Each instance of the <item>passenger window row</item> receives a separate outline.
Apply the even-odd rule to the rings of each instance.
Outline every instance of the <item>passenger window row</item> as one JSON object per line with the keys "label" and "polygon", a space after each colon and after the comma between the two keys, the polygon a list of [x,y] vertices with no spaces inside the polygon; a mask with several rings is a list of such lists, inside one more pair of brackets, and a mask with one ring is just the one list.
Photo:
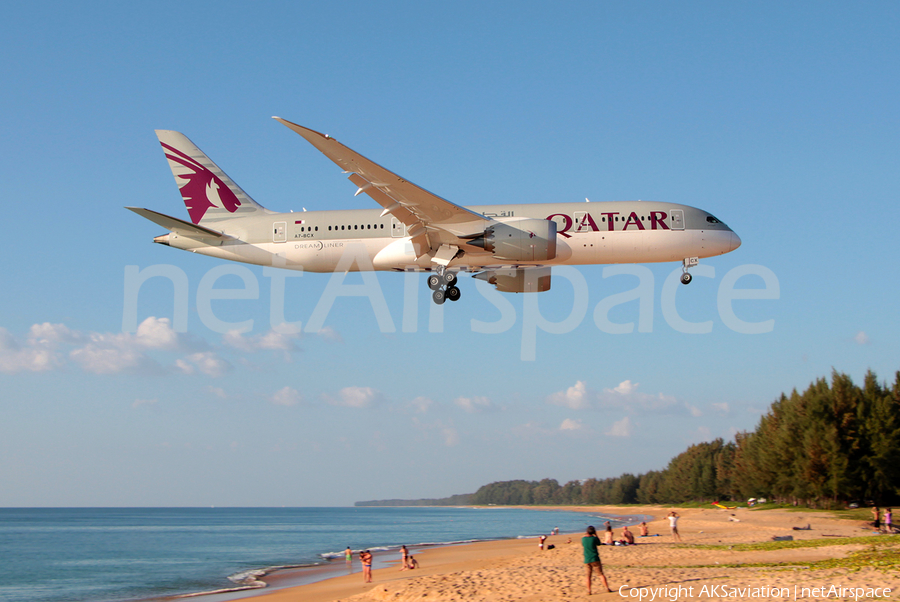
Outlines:
{"label": "passenger window row", "polygon": [[[360,229],[364,230],[379,229],[384,229],[384,224],[367,224],[365,225],[352,225],[354,226],[346,225],[348,226],[341,225],[339,230],[356,230]],[[334,231],[338,231],[338,226],[333,226]],[[332,231],[332,226],[329,226],[327,230]]]}

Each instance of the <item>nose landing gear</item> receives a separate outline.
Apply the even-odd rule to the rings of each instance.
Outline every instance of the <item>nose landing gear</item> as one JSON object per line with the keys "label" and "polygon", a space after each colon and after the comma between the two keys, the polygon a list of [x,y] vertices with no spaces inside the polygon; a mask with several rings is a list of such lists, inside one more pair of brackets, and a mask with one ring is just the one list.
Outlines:
{"label": "nose landing gear", "polygon": [[429,288],[433,291],[432,296],[434,303],[441,305],[448,299],[452,301],[457,301],[461,295],[461,291],[456,285],[458,279],[455,273],[447,271],[445,267],[440,265],[436,268],[436,272],[428,276],[427,283]]}
{"label": "nose landing gear", "polygon": [[689,284],[692,280],[692,276],[689,272],[689,268],[697,266],[699,263],[699,257],[692,257],[690,258],[685,258],[683,261],[683,272],[680,278],[681,283],[685,285]]}

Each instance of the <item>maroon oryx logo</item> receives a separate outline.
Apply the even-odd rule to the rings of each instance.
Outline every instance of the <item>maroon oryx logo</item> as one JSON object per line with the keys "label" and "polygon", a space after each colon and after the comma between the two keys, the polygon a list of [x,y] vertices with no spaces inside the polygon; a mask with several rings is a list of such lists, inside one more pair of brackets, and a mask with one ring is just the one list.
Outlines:
{"label": "maroon oryx logo", "polygon": [[178,175],[177,178],[187,180],[185,184],[178,186],[193,223],[199,223],[209,208],[214,207],[223,208],[234,214],[241,203],[234,193],[211,171],[186,154],[162,142],[166,158],[187,168],[191,172]]}

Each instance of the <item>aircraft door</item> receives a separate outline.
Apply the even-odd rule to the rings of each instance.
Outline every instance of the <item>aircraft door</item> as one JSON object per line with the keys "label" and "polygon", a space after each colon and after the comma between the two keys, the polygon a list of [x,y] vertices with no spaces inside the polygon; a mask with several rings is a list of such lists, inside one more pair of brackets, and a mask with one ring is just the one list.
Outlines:
{"label": "aircraft door", "polygon": [[391,221],[391,233],[392,237],[403,237],[405,233],[405,229],[403,224],[399,220],[392,216]]}
{"label": "aircraft door", "polygon": [[671,226],[671,230],[684,230],[684,215],[683,210],[670,210]]}
{"label": "aircraft door", "polygon": [[280,243],[286,242],[286,222],[275,222],[273,225],[273,242]]}

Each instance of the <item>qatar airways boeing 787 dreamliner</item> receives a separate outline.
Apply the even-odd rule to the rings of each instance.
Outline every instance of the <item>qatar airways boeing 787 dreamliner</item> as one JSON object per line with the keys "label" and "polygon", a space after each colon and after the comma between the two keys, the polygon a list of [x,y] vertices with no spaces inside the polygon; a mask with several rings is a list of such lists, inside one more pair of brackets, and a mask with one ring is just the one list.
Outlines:
{"label": "qatar airways boeing 787 dreamliner", "polygon": [[156,132],[189,214],[190,222],[147,209],[127,207],[171,232],[154,238],[154,242],[227,260],[315,272],[373,270],[430,272],[427,281],[435,303],[459,300],[458,274],[468,272],[505,292],[542,292],[550,289],[552,265],[670,262],[681,261],[683,265],[682,283],[691,283],[689,269],[701,259],[727,253],[739,247],[742,241],[728,226],[707,212],[686,205],[645,201],[487,205],[463,207],[426,191],[350,149],[328,136],[277,117],[275,119],[300,135],[346,172],[358,191],[369,195],[383,210],[337,210],[278,213],[266,209],[253,200],[183,134],[162,129]]}

